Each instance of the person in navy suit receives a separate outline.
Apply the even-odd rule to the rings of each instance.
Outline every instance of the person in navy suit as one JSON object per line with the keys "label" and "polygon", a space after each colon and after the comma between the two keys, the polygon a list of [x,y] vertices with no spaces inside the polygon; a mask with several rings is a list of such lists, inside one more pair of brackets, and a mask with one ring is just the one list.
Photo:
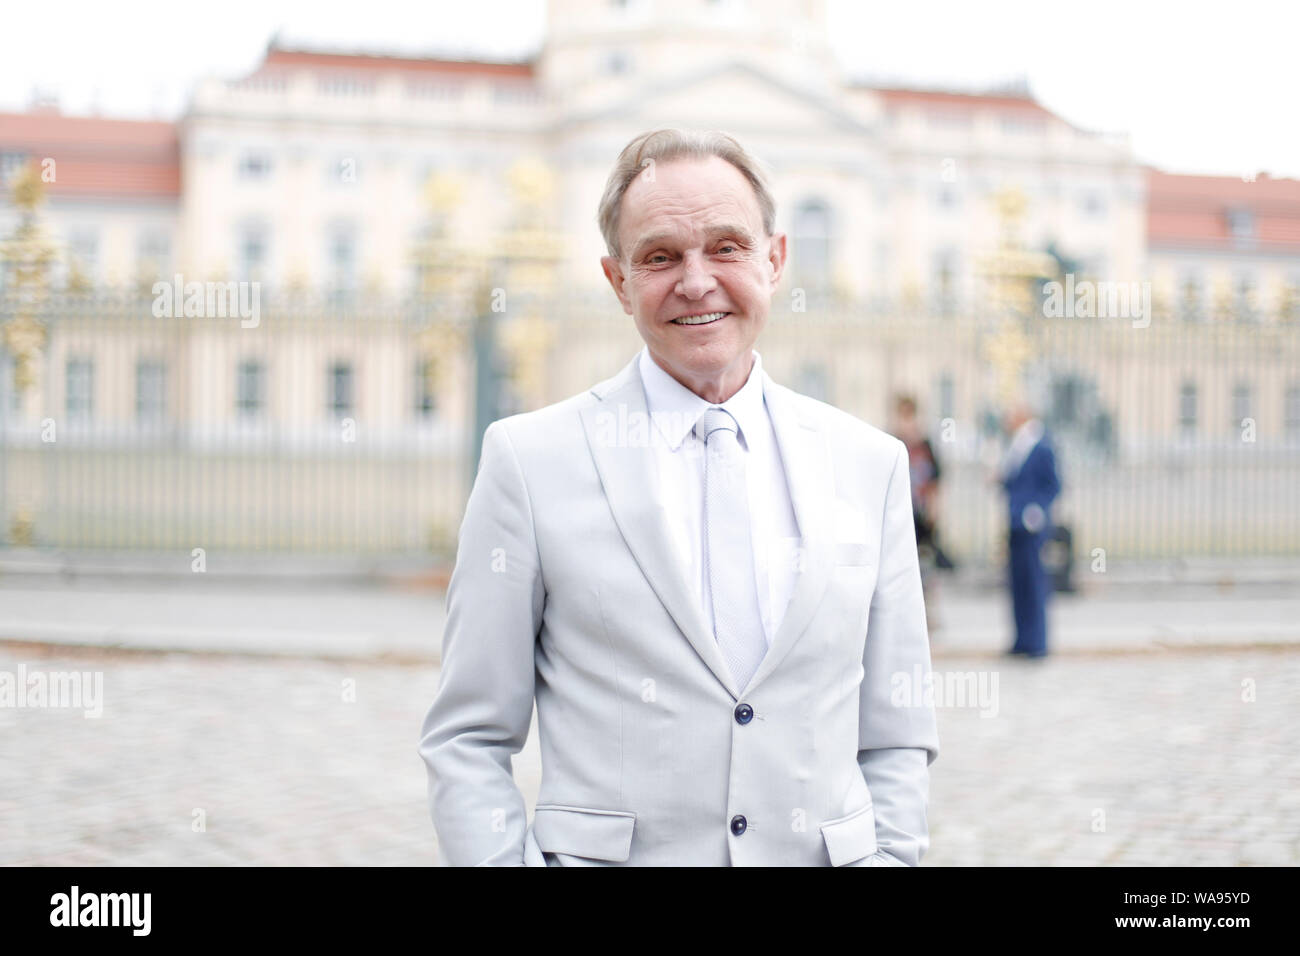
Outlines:
{"label": "person in navy suit", "polygon": [[1001,482],[1008,499],[1009,536],[1009,567],[1016,637],[1008,654],[1039,658],[1047,656],[1046,607],[1051,588],[1041,557],[1041,549],[1051,530],[1051,506],[1061,490],[1053,449],[1042,423],[1025,403],[1017,402],[1004,418],[1004,427],[1011,440],[1001,468]]}

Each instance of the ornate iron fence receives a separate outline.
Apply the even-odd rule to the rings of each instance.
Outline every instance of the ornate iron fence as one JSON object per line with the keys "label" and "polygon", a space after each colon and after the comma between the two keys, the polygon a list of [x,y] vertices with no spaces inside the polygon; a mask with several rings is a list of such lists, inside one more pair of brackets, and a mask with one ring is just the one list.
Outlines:
{"label": "ornate iron fence", "polygon": [[[212,549],[282,553],[451,554],[472,474],[485,401],[496,416],[565,398],[616,372],[641,346],[631,321],[609,297],[514,300],[485,338],[473,303],[449,299],[391,302],[299,297],[262,302],[256,326],[245,316],[175,315],[148,297],[101,294],[50,298],[36,306],[43,339],[31,354],[32,386],[17,389],[12,346],[0,362],[0,533],[7,544],[59,548]],[[1038,319],[1019,327],[1028,349],[1016,360],[1057,444],[1065,488],[1057,516],[1073,528],[1075,552],[1086,561],[1099,548],[1111,559],[1300,554],[1300,326],[1238,322],[1192,323],[1163,318],[1145,327],[1119,320]],[[775,379],[885,428],[892,396],[915,395],[943,465],[943,535],[956,556],[977,563],[997,559],[1002,532],[1001,501],[987,471],[1000,450],[995,379],[1006,340],[985,319],[911,314],[831,303],[799,314],[776,308],[757,345]],[[21,303],[0,297],[0,325],[15,321]]]}

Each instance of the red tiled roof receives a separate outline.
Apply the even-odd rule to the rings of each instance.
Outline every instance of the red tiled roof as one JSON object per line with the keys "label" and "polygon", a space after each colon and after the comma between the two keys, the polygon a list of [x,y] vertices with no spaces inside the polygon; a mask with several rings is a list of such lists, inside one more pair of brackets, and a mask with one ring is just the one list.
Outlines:
{"label": "red tiled roof", "polygon": [[1235,177],[1174,174],[1148,169],[1147,231],[1149,245],[1190,246],[1229,249],[1241,248],[1244,241],[1233,237],[1229,222],[1229,212],[1243,209],[1252,215],[1254,227],[1253,248],[1300,252],[1300,179],[1271,179],[1264,174],[1252,182]]}
{"label": "red tiled roof", "polygon": [[955,107],[961,109],[992,109],[1037,114],[1047,118],[1055,115],[1032,99],[1023,95],[983,93],[979,94],[951,91],[902,88],[876,88],[875,92],[883,98],[887,107],[907,106],[911,105],[924,106]]}
{"label": "red tiled roof", "polygon": [[298,67],[359,70],[374,72],[428,72],[452,75],[483,75],[531,79],[534,74],[533,62],[504,62],[405,57],[352,53],[288,50],[274,47],[269,48],[263,61],[253,76],[279,72]]}
{"label": "red tiled roof", "polygon": [[50,197],[125,198],[178,198],[180,193],[180,166],[177,128],[173,123],[65,116],[55,113],[35,112],[22,114],[0,113],[0,152],[23,154],[38,164],[48,157],[55,161],[55,179],[46,186]]}

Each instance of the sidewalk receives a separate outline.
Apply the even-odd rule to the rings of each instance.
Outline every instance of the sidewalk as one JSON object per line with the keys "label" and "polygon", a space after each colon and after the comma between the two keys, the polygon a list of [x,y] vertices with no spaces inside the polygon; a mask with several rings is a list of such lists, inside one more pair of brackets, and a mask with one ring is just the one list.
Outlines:
{"label": "sidewalk", "polygon": [[[1114,589],[1088,594],[1055,594],[1049,605],[1049,647],[1053,654],[1127,653],[1156,652],[1172,649],[1244,648],[1253,646],[1300,645],[1300,587],[1239,588],[1227,591],[1212,587],[1184,585],[1176,588]],[[1009,595],[1001,591],[975,591],[950,587],[939,593],[932,619],[932,656],[998,653],[1011,646],[1013,630]]]}
{"label": "sidewalk", "polygon": [[0,640],[143,650],[351,659],[377,659],[436,662],[445,618],[445,600],[442,592],[340,582],[253,584],[194,575],[173,581],[32,579],[0,578]]}
{"label": "sidewalk", "polygon": [[[0,640],[149,650],[436,663],[445,619],[445,596],[434,574],[381,575],[369,580],[341,574],[260,576],[180,573],[166,576],[68,573],[13,573],[0,574]],[[1300,586],[1290,584],[1214,585],[1167,584],[1158,586],[1091,588],[1090,594],[1056,595],[1049,610],[1051,650],[1058,655],[1146,652],[1193,648],[1300,645]],[[933,656],[997,655],[1011,643],[1009,597],[1001,589],[944,581],[936,604]]]}

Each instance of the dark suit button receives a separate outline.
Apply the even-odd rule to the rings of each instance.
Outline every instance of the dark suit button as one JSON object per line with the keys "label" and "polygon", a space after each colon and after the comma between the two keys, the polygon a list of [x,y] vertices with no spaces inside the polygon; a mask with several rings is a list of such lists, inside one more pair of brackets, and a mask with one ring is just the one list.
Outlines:
{"label": "dark suit button", "polygon": [[743,834],[747,828],[747,823],[746,818],[742,815],[737,815],[732,818],[730,825],[731,830],[734,835],[739,836]]}
{"label": "dark suit button", "polygon": [[743,725],[748,723],[752,720],[754,713],[752,707],[746,703],[741,703],[735,708],[734,715],[737,722]]}

